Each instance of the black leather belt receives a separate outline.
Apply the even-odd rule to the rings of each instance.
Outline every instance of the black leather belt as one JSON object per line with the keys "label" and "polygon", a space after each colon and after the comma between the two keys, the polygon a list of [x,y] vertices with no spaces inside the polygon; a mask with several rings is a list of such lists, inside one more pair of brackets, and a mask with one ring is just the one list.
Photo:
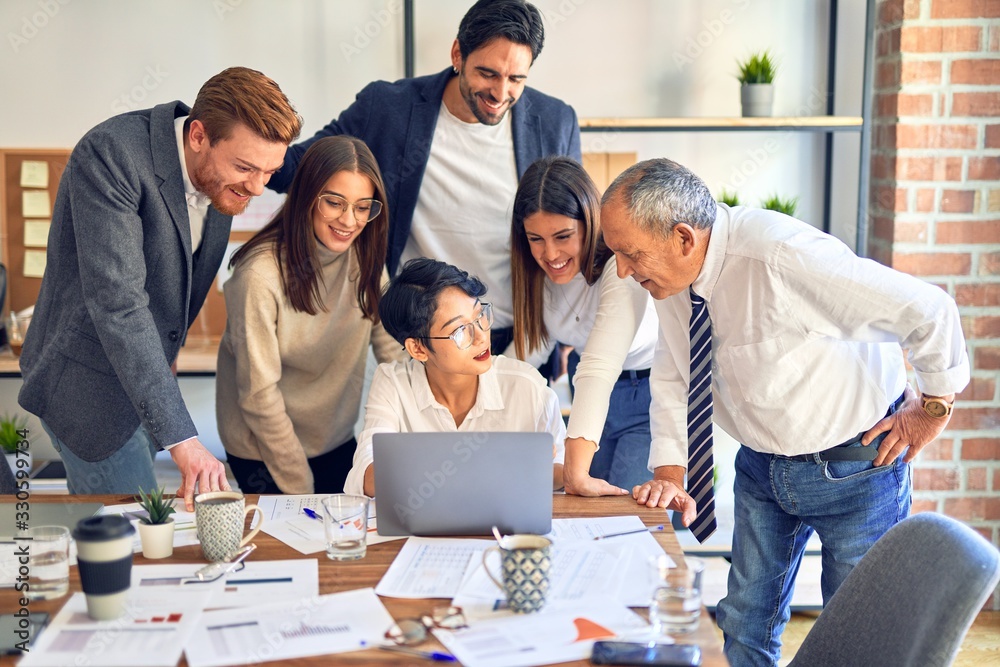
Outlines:
{"label": "black leather belt", "polygon": [[629,380],[634,378],[637,379],[649,378],[651,370],[647,368],[647,369],[627,371],[623,371],[619,376],[618,381]]}
{"label": "black leather belt", "polygon": [[[878,457],[878,448],[874,446],[851,447],[859,442],[867,431],[863,431],[851,439],[833,447],[816,453],[787,456],[775,454],[776,457],[799,462],[816,463],[828,461],[871,461]],[[895,413],[903,403],[905,392],[891,404],[885,416],[889,416]]]}

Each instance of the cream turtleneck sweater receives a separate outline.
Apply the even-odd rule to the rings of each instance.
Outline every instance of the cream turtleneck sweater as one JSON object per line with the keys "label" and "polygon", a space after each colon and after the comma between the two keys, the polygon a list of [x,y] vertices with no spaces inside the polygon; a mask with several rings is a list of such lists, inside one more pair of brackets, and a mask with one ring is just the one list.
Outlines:
{"label": "cream turtleneck sweater", "polygon": [[242,261],[224,287],[228,320],[218,353],[216,407],[218,426],[225,450],[241,458],[263,461],[283,493],[313,494],[314,483],[307,459],[327,453],[351,438],[359,413],[368,347],[372,344],[377,361],[386,362],[402,358],[400,347],[381,327],[362,317],[355,292],[359,269],[356,252],[335,253],[318,243],[322,274],[320,292],[325,309],[314,315],[294,310],[284,293],[273,246],[265,248]]}

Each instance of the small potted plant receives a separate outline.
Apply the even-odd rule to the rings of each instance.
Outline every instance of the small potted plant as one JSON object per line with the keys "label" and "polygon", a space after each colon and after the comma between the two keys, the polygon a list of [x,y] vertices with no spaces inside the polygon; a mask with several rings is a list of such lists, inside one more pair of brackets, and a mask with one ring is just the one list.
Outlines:
{"label": "small potted plant", "polygon": [[761,208],[768,210],[776,211],[786,215],[794,217],[795,213],[797,209],[798,197],[783,198],[775,193],[761,202]]}
{"label": "small potted plant", "polygon": [[0,417],[0,447],[3,451],[12,472],[16,475],[19,469],[17,460],[27,461],[19,468],[30,471],[32,462],[30,448],[20,446],[21,443],[27,440],[27,417],[20,417],[16,415],[5,414]]}
{"label": "small potted plant", "polygon": [[775,60],[768,50],[761,52],[754,53],[744,61],[738,63],[739,69],[738,79],[741,84],[741,93],[742,115],[746,117],[768,117],[772,115],[773,101],[773,82],[777,69],[777,65]]}
{"label": "small potted plant", "polygon": [[741,204],[737,193],[723,189],[719,195],[717,201],[731,207],[739,206]]}
{"label": "small potted plant", "polygon": [[148,516],[140,519],[138,527],[141,540],[143,555],[150,559],[159,559],[171,556],[173,551],[174,521],[170,515],[175,512],[173,505],[176,498],[165,500],[163,496],[164,488],[155,489],[147,493],[140,487],[139,495],[134,498],[146,512]]}

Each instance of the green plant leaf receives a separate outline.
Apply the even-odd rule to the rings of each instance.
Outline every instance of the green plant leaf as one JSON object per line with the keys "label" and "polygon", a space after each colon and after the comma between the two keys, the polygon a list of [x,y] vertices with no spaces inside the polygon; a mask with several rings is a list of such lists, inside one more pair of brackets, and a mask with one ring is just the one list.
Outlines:
{"label": "green plant leaf", "polygon": [[26,416],[21,416],[4,413],[0,419],[0,447],[6,453],[15,453],[18,449],[18,445],[23,439],[18,431],[22,431],[26,427],[28,420]]}
{"label": "green plant leaf", "polygon": [[777,70],[777,62],[768,49],[761,52],[752,53],[745,61],[736,61],[739,68],[738,80],[742,84],[762,84],[773,83]]}
{"label": "green plant leaf", "polygon": [[723,189],[716,200],[731,207],[740,206],[740,202],[737,193],[728,191]]}
{"label": "green plant leaf", "polygon": [[798,197],[783,198],[775,193],[761,202],[761,208],[768,210],[776,211],[790,216],[794,216],[797,209]]}
{"label": "green plant leaf", "polygon": [[154,489],[147,493],[140,487],[138,496],[134,496],[134,500],[148,513],[148,519],[141,519],[142,522],[148,525],[162,524],[167,522],[171,514],[175,512],[174,504],[176,500],[176,497],[166,500],[163,498],[164,488]]}

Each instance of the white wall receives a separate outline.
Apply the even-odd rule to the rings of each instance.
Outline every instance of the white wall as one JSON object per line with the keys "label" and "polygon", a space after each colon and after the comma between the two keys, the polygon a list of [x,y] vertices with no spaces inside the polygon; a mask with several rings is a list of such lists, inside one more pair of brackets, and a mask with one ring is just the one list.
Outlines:
{"label": "white wall", "polygon": [[[0,4],[0,27],[5,35],[0,54],[4,102],[0,107],[0,147],[70,147],[89,128],[114,113],[179,98],[190,103],[204,79],[234,63],[259,68],[280,83],[304,117],[306,137],[343,109],[369,80],[402,77],[402,0],[172,0],[6,0]],[[780,60],[775,115],[818,115],[824,113],[828,0],[536,0],[546,18],[547,40],[528,83],[573,104],[580,116],[723,116],[740,114],[735,61],[755,50],[770,48]],[[585,151],[638,151],[640,158],[666,155],[696,170],[714,190],[735,187],[749,204],[770,193],[801,196],[800,217],[819,225],[821,209],[822,135],[787,133],[584,134]],[[448,51],[459,21],[472,0],[416,0],[416,74],[433,73],[448,65]],[[864,0],[842,1],[837,114],[860,115]],[[857,154],[856,134],[837,138],[834,233],[853,244]]]}

